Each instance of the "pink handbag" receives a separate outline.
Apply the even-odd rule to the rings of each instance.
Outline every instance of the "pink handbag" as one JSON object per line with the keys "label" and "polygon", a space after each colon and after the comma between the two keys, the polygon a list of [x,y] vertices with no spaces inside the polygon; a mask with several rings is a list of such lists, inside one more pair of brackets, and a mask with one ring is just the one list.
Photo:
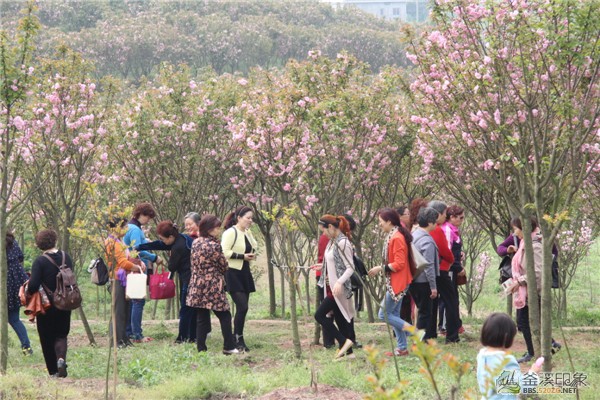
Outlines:
{"label": "pink handbag", "polygon": [[164,271],[164,267],[161,266],[161,272],[157,271],[149,277],[150,282],[149,284],[150,294],[150,298],[155,300],[162,299],[167,299],[175,297],[175,282],[169,278],[170,273],[168,271]]}

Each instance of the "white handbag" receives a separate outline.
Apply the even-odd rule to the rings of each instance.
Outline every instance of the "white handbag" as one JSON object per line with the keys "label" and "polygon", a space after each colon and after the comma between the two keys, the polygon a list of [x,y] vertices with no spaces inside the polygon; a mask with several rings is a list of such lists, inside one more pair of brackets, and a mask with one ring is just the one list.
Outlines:
{"label": "white handbag", "polygon": [[127,281],[125,294],[127,299],[145,299],[147,292],[147,275],[144,273],[131,273],[127,275]]}
{"label": "white handbag", "polygon": [[429,263],[416,247],[414,243],[411,243],[411,250],[414,262],[415,262],[416,268],[416,272],[414,277],[413,275],[413,279],[414,279],[422,273],[429,264]]}

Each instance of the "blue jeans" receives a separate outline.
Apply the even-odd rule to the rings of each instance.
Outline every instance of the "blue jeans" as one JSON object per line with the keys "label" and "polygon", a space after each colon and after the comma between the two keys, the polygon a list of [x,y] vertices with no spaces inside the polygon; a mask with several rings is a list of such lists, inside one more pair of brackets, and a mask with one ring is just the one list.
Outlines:
{"label": "blue jeans", "polygon": [[[196,342],[196,323],[197,309],[187,306],[186,301],[188,290],[188,284],[182,284],[180,294],[180,307],[181,305],[179,316],[179,332],[176,341],[179,342]],[[210,333],[210,317],[208,320],[208,330]]]}
{"label": "blue jeans", "polygon": [[129,320],[127,325],[127,329],[126,333],[128,337],[133,338],[133,340],[139,340],[143,339],[142,326],[142,320],[143,312],[145,304],[145,299],[131,299],[130,302],[130,307]]}
{"label": "blue jeans", "polygon": [[19,317],[19,312],[20,308],[13,311],[9,311],[8,316],[8,321],[11,326],[16,333],[21,343],[21,347],[25,349],[31,347],[26,328],[22,322]]}
{"label": "blue jeans", "polygon": [[386,322],[386,316],[384,313],[384,309],[387,316],[387,321],[392,327],[395,333],[397,340],[397,348],[401,350],[407,350],[407,344],[406,333],[403,329],[405,325],[409,325],[405,321],[400,318],[400,312],[402,301],[395,302],[391,297],[390,293],[386,292],[385,298],[382,302],[378,315],[379,319]]}

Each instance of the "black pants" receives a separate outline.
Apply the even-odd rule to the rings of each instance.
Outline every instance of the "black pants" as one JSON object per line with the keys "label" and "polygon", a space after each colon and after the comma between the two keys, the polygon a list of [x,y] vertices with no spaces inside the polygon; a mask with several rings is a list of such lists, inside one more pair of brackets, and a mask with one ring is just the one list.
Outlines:
{"label": "black pants", "polygon": [[410,293],[415,302],[416,306],[418,309],[418,315],[416,325],[417,329],[425,329],[426,333],[423,339],[430,339],[427,329],[432,318],[432,299],[430,298],[431,292],[429,282],[419,282],[417,283],[413,282],[410,286]]}
{"label": "black pants", "polygon": [[400,318],[406,322],[412,325],[413,324],[412,319],[412,309],[411,302],[412,298],[410,294],[408,293],[402,298],[402,302],[400,312]]}
{"label": "black pants", "polygon": [[[440,275],[436,279],[437,289],[439,294],[443,299],[445,303],[446,321],[446,343],[454,343],[459,341],[458,331],[459,327],[458,302],[458,294],[456,291],[455,286],[452,282],[447,271],[440,271]],[[433,311],[431,320],[427,330],[427,337],[433,338],[437,337],[437,325],[438,299],[433,299]]]}
{"label": "black pants", "polygon": [[[206,342],[207,334],[211,331],[210,310],[202,308],[196,310],[196,338],[197,348],[199,352],[203,351],[207,351]],[[232,331],[231,322],[231,315],[230,311],[218,311],[212,310],[218,318],[220,323],[222,335],[224,340],[223,350],[230,350],[235,349],[235,343]]]}
{"label": "black pants", "polygon": [[523,335],[526,345],[528,353],[533,356],[534,354],[534,349],[531,332],[529,320],[528,304],[524,307],[516,310],[517,324],[518,329]]}
{"label": "black pants", "polygon": [[245,319],[248,311],[249,293],[245,292],[234,292],[230,294],[235,305],[236,309],[234,320],[234,334],[239,336],[243,336],[244,327],[245,323]]}
{"label": "black pants", "polygon": [[444,317],[445,319],[445,303],[443,299],[444,298],[439,298],[438,301],[438,329],[440,330],[444,329],[445,331]]}
{"label": "black pants", "polygon": [[[117,345],[120,345],[129,343],[129,339],[127,335],[127,325],[130,320],[129,316],[131,307],[128,300],[126,300],[125,289],[118,280],[112,280],[109,287],[109,291],[114,290],[115,292],[115,317],[116,325]],[[112,316],[109,322],[109,345],[113,346],[113,335]]]}
{"label": "black pants", "polygon": [[[189,282],[184,282],[181,284],[180,297],[180,303],[181,305],[179,315],[179,330],[176,342],[196,342],[197,318],[197,309],[188,306],[186,302]],[[209,321],[209,333],[210,331],[210,319]]]}
{"label": "black pants", "polygon": [[460,317],[460,298],[459,291],[457,283],[457,272],[453,272],[452,275],[451,279],[454,285],[457,296],[456,298],[457,300],[457,307],[459,311],[458,313],[459,319],[458,318],[459,324],[459,328],[463,326],[462,320]]}
{"label": "black pants", "polygon": [[[356,342],[354,328],[354,320],[348,322],[343,315],[334,299],[330,297],[325,297],[318,308],[315,314],[315,320],[321,325],[324,332],[335,339],[338,343],[338,348],[341,348],[347,339],[349,339],[353,342]],[[334,318],[328,318],[327,314],[332,311],[333,311]],[[347,352],[352,354],[352,348]],[[337,327],[333,324],[334,319]]]}
{"label": "black pants", "polygon": [[71,311],[65,311],[59,310],[52,306],[47,310],[45,315],[38,315],[36,318],[37,328],[44,358],[49,375],[53,375],[58,372],[57,365],[57,361],[61,358],[66,360],[67,350],[67,337],[70,331]]}
{"label": "black pants", "polygon": [[[335,339],[329,335],[329,331],[328,333],[325,329],[322,329],[323,341],[323,346],[327,348],[331,347],[335,345]],[[324,289],[318,286],[317,287],[317,307],[320,306],[324,299]],[[317,277],[317,282],[319,281],[320,277]]]}

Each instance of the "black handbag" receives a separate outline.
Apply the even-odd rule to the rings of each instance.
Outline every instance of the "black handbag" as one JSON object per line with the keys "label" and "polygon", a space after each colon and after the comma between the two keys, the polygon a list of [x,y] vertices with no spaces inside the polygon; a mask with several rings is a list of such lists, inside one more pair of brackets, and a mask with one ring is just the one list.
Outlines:
{"label": "black handbag", "polygon": [[512,278],[512,258],[509,256],[504,256],[498,268],[500,273],[499,282],[501,284],[508,280]]}

